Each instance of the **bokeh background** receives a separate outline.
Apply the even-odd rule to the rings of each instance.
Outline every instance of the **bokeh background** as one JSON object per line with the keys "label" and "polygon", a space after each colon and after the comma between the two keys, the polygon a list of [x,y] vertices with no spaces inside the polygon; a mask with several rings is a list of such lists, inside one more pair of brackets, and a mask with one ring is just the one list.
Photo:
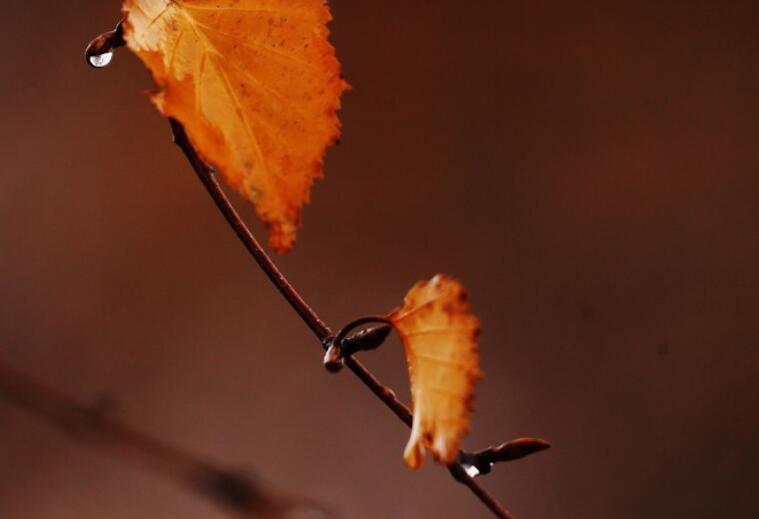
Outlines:
{"label": "bokeh background", "polygon": [[[463,445],[472,450],[526,434],[553,441],[552,451],[496,470],[482,482],[520,518],[755,517],[759,476],[759,315],[759,5],[756,1],[573,2],[333,0],[333,39],[354,90],[344,98],[342,143],[328,153],[327,178],[316,185],[298,244],[280,265],[328,322],[335,327],[357,316],[391,310],[412,283],[442,270],[464,279],[483,324],[481,351],[486,378],[479,384],[473,429]],[[351,519],[490,517],[479,503],[431,462],[418,474],[406,470],[400,457],[408,431],[347,373],[330,377],[321,366],[321,349],[237,243],[171,140],[167,126],[142,95],[152,84],[138,60],[123,50],[106,71],[90,70],[83,61],[84,44],[119,20],[119,2],[30,0],[6,6],[0,19],[0,153],[0,358],[85,402],[110,401],[118,417],[151,434],[226,464],[252,469],[279,487],[323,500]],[[0,400],[0,517],[12,519],[216,518],[221,512],[154,474],[64,435]],[[363,359],[389,384],[408,396],[402,350],[397,341]]]}

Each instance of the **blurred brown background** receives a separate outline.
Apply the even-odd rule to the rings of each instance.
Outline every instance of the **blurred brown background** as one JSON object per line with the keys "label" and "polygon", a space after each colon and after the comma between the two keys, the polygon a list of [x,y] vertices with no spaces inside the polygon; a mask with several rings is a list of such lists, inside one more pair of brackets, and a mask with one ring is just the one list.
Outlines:
{"label": "blurred brown background", "polygon": [[[280,262],[295,284],[334,327],[362,314],[394,308],[412,282],[443,270],[464,279],[484,326],[481,347],[486,378],[478,387],[477,410],[465,447],[475,449],[522,435],[539,435],[554,441],[553,451],[497,470],[482,483],[522,518],[755,517],[759,470],[757,383],[759,376],[759,211],[759,5],[755,1],[585,2],[438,1],[434,2],[333,0],[335,45],[354,90],[345,97],[343,143],[329,152],[326,179],[316,185],[296,249]],[[318,345],[245,254],[171,141],[167,126],[141,94],[152,84],[137,59],[124,50],[104,72],[84,66],[84,45],[119,19],[119,1],[29,1],[6,6],[0,19],[2,122],[0,126],[0,357],[85,401],[115,400],[119,417],[150,433],[226,463],[253,468],[276,485],[333,503],[346,519],[489,517],[480,504],[430,462],[417,474],[406,470],[400,457],[408,431],[348,374],[326,375]],[[131,464],[77,443],[0,401],[0,517],[15,519],[223,518],[215,508]],[[363,359],[405,397],[408,378],[397,341]]]}

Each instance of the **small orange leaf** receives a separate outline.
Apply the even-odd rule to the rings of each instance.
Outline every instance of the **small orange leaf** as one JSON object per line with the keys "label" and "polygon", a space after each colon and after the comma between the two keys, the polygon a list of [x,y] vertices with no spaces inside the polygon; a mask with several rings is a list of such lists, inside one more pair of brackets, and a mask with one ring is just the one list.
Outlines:
{"label": "small orange leaf", "polygon": [[477,341],[480,320],[470,312],[465,289],[456,279],[443,275],[437,275],[429,281],[417,283],[405,297],[404,306],[394,311],[389,317],[401,337],[405,350],[409,369],[414,418],[410,438],[404,452],[405,461],[410,468],[418,468],[423,462],[425,449],[429,449],[437,461],[447,464],[452,463],[458,454],[461,439],[468,430],[476,379],[480,377]]}
{"label": "small orange leaf", "polygon": [[227,180],[246,198],[254,204],[257,214],[268,227],[270,244],[278,252],[288,251],[294,243],[302,206],[308,202],[312,180],[322,176],[322,160],[326,148],[338,139],[340,126],[336,113],[340,106],[339,96],[349,87],[340,74],[340,66],[328,38],[329,9],[323,0],[124,0],[126,42],[151,71],[160,91],[150,96],[163,116],[175,118],[183,124],[193,145],[204,160],[222,172]]}

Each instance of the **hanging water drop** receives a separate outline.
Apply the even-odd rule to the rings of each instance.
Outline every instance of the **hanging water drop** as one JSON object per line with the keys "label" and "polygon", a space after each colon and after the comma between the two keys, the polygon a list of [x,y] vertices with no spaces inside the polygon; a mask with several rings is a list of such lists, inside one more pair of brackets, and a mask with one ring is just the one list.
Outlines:
{"label": "hanging water drop", "polygon": [[89,61],[92,66],[96,68],[103,68],[109,65],[112,60],[114,52],[110,51],[101,54],[93,55],[89,56]]}
{"label": "hanging water drop", "polygon": [[469,477],[473,478],[473,479],[480,475],[482,473],[481,472],[476,466],[472,465],[464,464],[463,467]]}
{"label": "hanging water drop", "polygon": [[88,64],[95,68],[103,68],[107,66],[111,63],[115,49],[126,45],[123,35],[123,19],[113,31],[109,31],[101,34],[96,37],[89,43],[85,52],[85,56]]}

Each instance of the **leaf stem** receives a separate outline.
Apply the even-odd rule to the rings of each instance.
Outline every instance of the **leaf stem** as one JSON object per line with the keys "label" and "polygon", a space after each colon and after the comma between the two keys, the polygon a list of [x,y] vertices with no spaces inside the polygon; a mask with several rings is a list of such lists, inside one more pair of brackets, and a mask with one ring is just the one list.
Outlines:
{"label": "leaf stem", "polygon": [[[184,128],[176,119],[169,119],[175,142],[185,154],[195,172],[229,225],[248,251],[254,260],[320,341],[324,348],[328,348],[333,336],[333,332],[306,302],[276,265],[253,235],[245,223],[234,208],[215,177],[212,168],[201,159],[188,137]],[[412,427],[413,417],[411,410],[399,400],[393,391],[382,383],[354,357],[348,356],[344,360],[346,366],[402,421],[408,426]],[[472,478],[465,472],[460,464],[455,463],[448,466],[454,479],[463,484],[499,519],[513,519],[513,516]]]}

